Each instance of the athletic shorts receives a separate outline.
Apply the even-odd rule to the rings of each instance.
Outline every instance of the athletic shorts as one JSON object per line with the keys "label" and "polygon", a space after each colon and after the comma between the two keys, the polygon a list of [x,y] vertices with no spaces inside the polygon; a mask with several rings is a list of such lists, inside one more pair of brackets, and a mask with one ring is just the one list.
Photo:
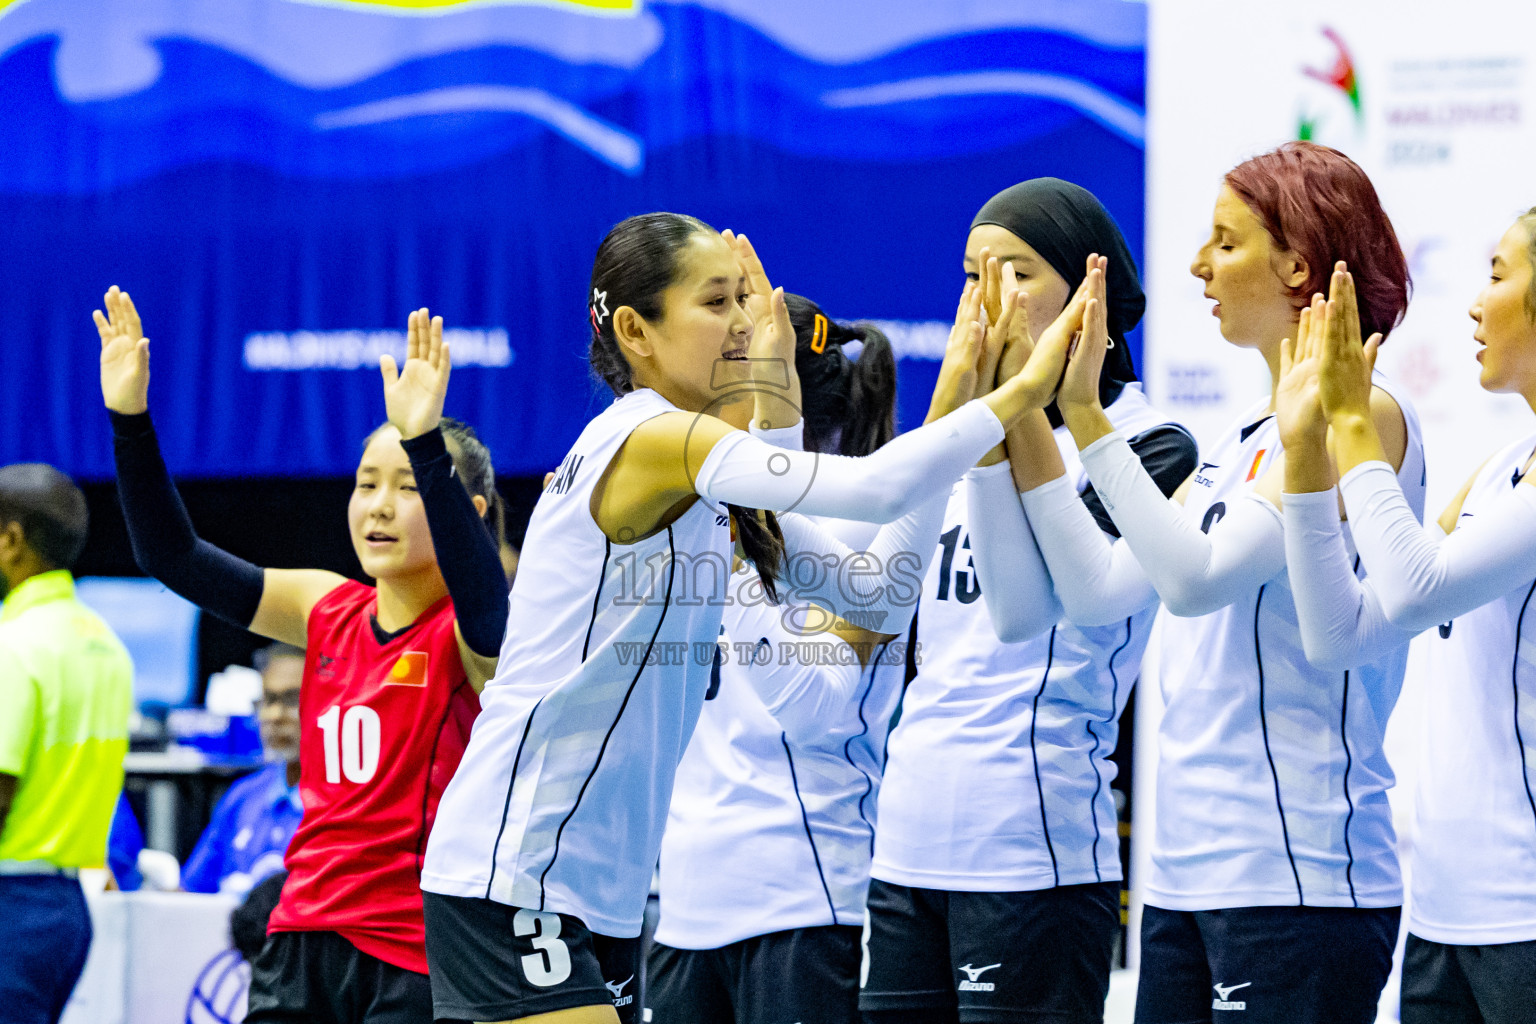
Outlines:
{"label": "athletic shorts", "polygon": [[647,960],[647,1004],[652,1024],[843,1024],[858,1024],[858,988],[861,930],[853,926],[823,926],[781,931],[747,939],[718,949],[688,950],[653,944]]}
{"label": "athletic shorts", "polygon": [[433,1017],[431,990],[427,976],[377,959],[357,949],[341,935],[326,930],[271,933],[252,966],[247,1024],[431,1024]]}
{"label": "athletic shorts", "polygon": [[1140,971],[1135,1017],[1138,1024],[1375,1024],[1378,1002],[1391,968],[1401,908],[1249,907],[1207,911],[1173,911],[1147,906],[1143,914]]}
{"label": "athletic shorts", "polygon": [[1536,1020],[1536,941],[1483,945],[1448,945],[1427,940],[1408,934],[1402,978],[1401,1019],[1404,1024],[1527,1024]]}
{"label": "athletic shorts", "polygon": [[1049,1021],[1053,1024],[1098,1024],[1102,1021],[1120,915],[1119,882],[1064,886],[1035,891],[988,893],[918,889],[874,880],[868,893],[868,969],[858,1005],[870,1021],[907,1020],[978,1022]]}
{"label": "athletic shorts", "polygon": [[594,934],[578,919],[569,915],[518,908],[481,898],[423,893],[433,1008],[438,1021],[505,1021],[583,1006],[613,1005],[622,1024],[638,1024],[639,938],[613,938]]}

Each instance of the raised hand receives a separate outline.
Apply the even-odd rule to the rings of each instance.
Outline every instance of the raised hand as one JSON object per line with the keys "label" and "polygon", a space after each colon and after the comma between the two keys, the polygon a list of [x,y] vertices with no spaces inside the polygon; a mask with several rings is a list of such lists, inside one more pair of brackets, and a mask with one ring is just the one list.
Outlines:
{"label": "raised hand", "polygon": [[982,289],[977,283],[968,281],[963,290],[931,400],[927,422],[931,422],[958,408],[975,397],[978,379],[978,363],[981,357],[984,332],[983,328]]}
{"label": "raised hand", "polygon": [[978,352],[976,389],[972,397],[979,397],[991,392],[998,382],[998,368],[1007,345],[1009,331],[1013,329],[1019,296],[1010,265],[1006,278],[997,258],[992,256],[988,247],[981,250],[981,267],[977,283],[980,295],[979,320],[982,330],[981,346]]}
{"label": "raised hand", "polygon": [[140,318],[128,294],[113,285],[103,298],[107,313],[95,309],[93,316],[101,341],[100,369],[102,394],[105,406],[113,412],[131,415],[147,412],[147,395],[149,379],[149,340],[143,337]]}
{"label": "raised hand", "polygon": [[762,263],[746,235],[736,235],[728,229],[721,234],[735,252],[739,266],[746,280],[747,295],[745,305],[754,322],[754,333],[748,354],[753,358],[786,358],[792,366],[795,352],[795,337],[792,329],[788,331],[773,329],[788,324],[787,314],[782,325],[776,324],[776,305],[782,302],[782,290],[775,290],[768,277]]}
{"label": "raised hand", "polygon": [[1336,263],[1330,284],[1330,297],[1326,303],[1319,375],[1320,400],[1330,425],[1337,426],[1342,419],[1370,419],[1371,378],[1377,351],[1383,336],[1375,334],[1362,346],[1360,324],[1353,279],[1344,262]]}
{"label": "raised hand", "polygon": [[1084,302],[1080,336],[1073,348],[1057,394],[1057,407],[1065,412],[1069,408],[1097,408],[1100,403],[1099,385],[1105,354],[1112,343],[1107,331],[1107,257],[1088,256],[1085,276],[1073,301],[1081,296]]}
{"label": "raised hand", "polygon": [[1282,340],[1279,378],[1276,389],[1276,418],[1282,446],[1294,458],[1297,452],[1322,446],[1326,440],[1327,423],[1320,396],[1319,374],[1322,360],[1323,333],[1327,303],[1319,292],[1313,298],[1312,303],[1301,311],[1294,342],[1289,338]]}
{"label": "raised hand", "polygon": [[441,421],[451,366],[449,346],[442,338],[443,322],[442,317],[431,317],[425,307],[409,314],[408,322],[406,362],[398,371],[393,356],[386,354],[380,358],[387,417],[405,439],[412,438],[431,431]]}
{"label": "raised hand", "polygon": [[[1103,295],[1103,281],[1108,259],[1094,255],[1089,257],[1090,269],[1079,288],[1062,312],[1036,342],[1033,351],[1021,370],[1006,382],[1024,402],[1026,409],[1044,408],[1056,396],[1073,344],[1082,332],[1091,294]],[[1094,402],[1097,395],[1095,382]]]}

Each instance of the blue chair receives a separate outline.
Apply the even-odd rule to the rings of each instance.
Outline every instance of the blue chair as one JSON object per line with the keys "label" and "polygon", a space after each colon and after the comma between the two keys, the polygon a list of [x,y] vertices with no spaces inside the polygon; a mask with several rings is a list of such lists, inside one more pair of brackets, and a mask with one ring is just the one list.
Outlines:
{"label": "blue chair", "polygon": [[196,636],[199,608],[165,588],[159,581],[147,578],[83,577],[75,581],[78,599],[102,616],[121,639],[131,655],[134,666],[134,693],[137,706],[157,702],[173,708],[187,704],[193,696],[197,664]]}

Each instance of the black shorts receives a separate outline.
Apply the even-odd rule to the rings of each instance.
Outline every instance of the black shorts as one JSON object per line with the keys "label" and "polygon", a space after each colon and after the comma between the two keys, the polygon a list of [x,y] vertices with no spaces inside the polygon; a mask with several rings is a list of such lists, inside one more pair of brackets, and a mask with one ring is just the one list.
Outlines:
{"label": "black shorts", "polygon": [[1111,882],[1002,893],[952,892],[907,887],[874,880],[868,893],[868,971],[858,1005],[870,1019],[982,1022],[1009,1021],[1102,1022],[1120,916],[1120,883]]}
{"label": "black shorts", "polygon": [[1207,911],[1173,911],[1147,906],[1142,921],[1140,976],[1135,1013],[1137,1024],[1190,1024],[1231,1021],[1235,1024],[1375,1024],[1378,1002],[1390,970],[1399,927],[1400,908],[1249,907]]}
{"label": "black shorts", "polygon": [[652,1024],[785,1024],[794,1020],[807,1024],[858,1024],[858,988],[861,930],[853,926],[824,926],[774,932],[710,950],[687,950],[653,944],[647,962],[647,1004]]}
{"label": "black shorts", "polygon": [[1408,934],[1402,978],[1401,1019],[1404,1024],[1528,1024],[1536,1019],[1536,941],[1471,946],[1440,944]]}
{"label": "black shorts", "polygon": [[583,1006],[613,1005],[622,1024],[638,1024],[639,938],[613,938],[594,934],[578,919],[568,915],[517,908],[482,898],[452,896],[423,892],[433,1007],[438,1021],[505,1021]]}
{"label": "black shorts", "polygon": [[252,966],[247,1021],[251,1024],[431,1024],[433,1011],[428,976],[385,962],[361,951],[339,934],[327,930],[271,933]]}

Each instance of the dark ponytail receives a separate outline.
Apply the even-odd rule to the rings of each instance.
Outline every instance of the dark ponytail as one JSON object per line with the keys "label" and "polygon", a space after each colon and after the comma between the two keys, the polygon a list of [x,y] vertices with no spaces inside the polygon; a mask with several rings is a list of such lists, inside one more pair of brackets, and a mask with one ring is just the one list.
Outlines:
{"label": "dark ponytail", "polygon": [[[662,293],[676,281],[680,253],[696,233],[715,233],[713,228],[694,217],[664,211],[629,217],[610,229],[596,252],[587,297],[590,335],[589,362],[594,373],[618,396],[633,391],[633,372],[615,337],[613,312],[627,305],[648,321],[659,321],[663,314]],[[756,569],[771,600],[777,601],[776,583],[785,559],[784,536],[772,512],[727,505],[741,548]]]}
{"label": "dark ponytail", "polygon": [[[870,323],[845,325],[829,319],[814,302],[802,296],[786,292],[785,300],[796,335],[796,368],[801,384],[806,448],[814,451],[860,457],[875,451],[895,435],[896,360],[888,338]],[[848,359],[843,346],[855,342],[863,344],[857,361]]]}

